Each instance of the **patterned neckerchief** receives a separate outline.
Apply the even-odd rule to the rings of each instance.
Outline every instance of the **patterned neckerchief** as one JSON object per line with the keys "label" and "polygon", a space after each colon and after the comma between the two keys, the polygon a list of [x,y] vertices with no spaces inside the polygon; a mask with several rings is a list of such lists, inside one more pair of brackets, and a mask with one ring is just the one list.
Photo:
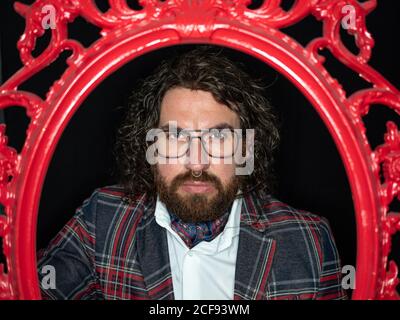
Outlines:
{"label": "patterned neckerchief", "polygon": [[229,209],[225,214],[217,219],[212,221],[198,222],[193,223],[187,222],[182,221],[179,217],[172,213],[170,213],[171,221],[171,227],[180,237],[190,249],[195,246],[203,240],[209,242],[216,238],[223,230],[228,220],[230,213]]}

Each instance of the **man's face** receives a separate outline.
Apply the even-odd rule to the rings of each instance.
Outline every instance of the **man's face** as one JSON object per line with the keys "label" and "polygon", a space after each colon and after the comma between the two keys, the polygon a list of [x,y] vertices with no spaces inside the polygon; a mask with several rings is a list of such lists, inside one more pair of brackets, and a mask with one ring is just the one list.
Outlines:
{"label": "man's face", "polygon": [[[235,161],[225,161],[221,159],[211,157],[204,149],[199,139],[192,139],[190,146],[186,154],[179,158],[173,163],[162,164],[158,163],[155,168],[154,174],[156,186],[161,201],[165,203],[168,209],[176,214],[184,221],[191,222],[213,220],[224,214],[231,206],[239,187],[239,177],[235,175]],[[178,87],[167,91],[162,101],[159,127],[165,129],[173,123],[180,129],[202,130],[216,128],[220,129],[227,128],[240,129],[240,121],[238,115],[226,106],[217,102],[209,91],[194,90]],[[194,177],[192,173],[196,175],[201,173],[200,177]],[[196,136],[200,136],[199,132],[192,134]],[[209,161],[204,161],[205,157]]]}

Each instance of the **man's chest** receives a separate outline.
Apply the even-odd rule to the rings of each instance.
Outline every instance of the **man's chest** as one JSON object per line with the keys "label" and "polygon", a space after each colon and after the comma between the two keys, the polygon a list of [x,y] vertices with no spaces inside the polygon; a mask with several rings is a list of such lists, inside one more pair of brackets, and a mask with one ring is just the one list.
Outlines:
{"label": "man's chest", "polygon": [[234,237],[227,247],[221,246],[224,239],[219,236],[210,242],[202,242],[190,250],[185,245],[181,240],[172,234],[167,232],[168,249],[175,299],[179,300],[184,299],[196,299],[200,300],[205,299],[228,300],[233,299],[234,295],[234,290],[236,265],[238,242],[238,237]]}

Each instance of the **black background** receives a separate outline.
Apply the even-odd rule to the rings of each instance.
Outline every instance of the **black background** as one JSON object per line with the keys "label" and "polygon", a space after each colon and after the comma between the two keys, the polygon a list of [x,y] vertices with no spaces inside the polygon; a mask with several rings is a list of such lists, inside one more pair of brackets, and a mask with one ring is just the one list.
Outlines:
{"label": "black background", "polygon": [[[324,124],[312,106],[289,81],[261,61],[237,51],[225,49],[227,55],[236,61],[244,63],[246,70],[254,76],[263,77],[268,86],[265,93],[283,121],[281,146],[277,156],[276,170],[279,178],[279,185],[275,197],[291,205],[327,217],[331,225],[343,264],[356,265],[356,237],[355,216],[349,183],[337,149]],[[111,75],[92,92],[73,117],[59,142],[50,166],[43,189],[39,213],[37,243],[38,248],[45,246],[48,242],[74,213],[76,208],[98,187],[114,183],[112,175],[114,165],[112,151],[116,128],[120,122],[129,93],[138,81],[151,72],[161,59],[194,46],[180,46],[161,49],[135,59]],[[398,15],[398,1],[378,1],[378,7],[367,17],[367,26],[376,42],[370,64],[387,78],[394,86],[399,87],[399,66],[396,49],[399,38]],[[2,1],[0,5],[1,53],[3,82],[22,66],[16,44],[24,29],[24,19],[14,12],[12,6],[14,1]],[[34,92],[44,99],[49,86],[60,77],[66,67],[65,61],[71,52],[64,52],[54,63],[22,85],[20,89]],[[382,143],[386,120],[393,120],[400,128],[400,122],[396,113],[384,106],[373,106],[364,119],[372,148]],[[370,85],[346,68],[327,51],[323,51],[328,71],[341,82],[348,95]],[[10,145],[21,151],[25,136],[25,131],[29,121],[22,108],[17,106],[6,109],[5,116]],[[317,36],[321,35],[321,23],[310,16],[293,27],[282,30],[304,45]],[[80,41],[87,47],[99,37],[99,29],[78,18],[69,27],[70,37]],[[400,236],[395,236],[392,258],[400,263]],[[40,40],[34,54],[39,54],[47,45],[50,39],[48,31]],[[352,38],[343,33],[344,42],[353,52],[357,52]],[[104,1],[96,1],[104,11],[107,7]],[[34,1],[19,1],[29,4]],[[127,1],[134,7],[134,1]],[[282,1],[286,4],[292,1]]]}

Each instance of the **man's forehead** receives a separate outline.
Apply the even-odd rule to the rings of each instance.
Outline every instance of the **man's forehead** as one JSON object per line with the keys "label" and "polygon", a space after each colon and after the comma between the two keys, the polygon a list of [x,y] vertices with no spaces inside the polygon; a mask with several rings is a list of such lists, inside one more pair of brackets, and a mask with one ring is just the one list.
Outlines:
{"label": "man's forehead", "polygon": [[177,127],[184,128],[198,129],[213,128],[222,124],[226,127],[230,126],[236,128],[240,128],[240,121],[238,116],[235,112],[225,105],[218,102],[214,99],[211,93],[199,90],[193,90],[182,88],[177,88],[168,91],[163,100],[161,106],[160,122],[159,125],[162,126],[167,125],[172,122],[175,122]]}

